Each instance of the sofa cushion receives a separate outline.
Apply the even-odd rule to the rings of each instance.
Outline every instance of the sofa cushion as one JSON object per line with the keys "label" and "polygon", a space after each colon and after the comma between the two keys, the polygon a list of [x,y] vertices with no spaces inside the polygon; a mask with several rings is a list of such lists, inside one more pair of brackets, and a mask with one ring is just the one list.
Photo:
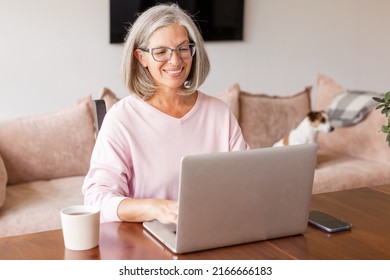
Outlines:
{"label": "sofa cushion", "polygon": [[24,234],[35,232],[52,230],[61,228],[60,210],[71,205],[83,204],[83,195],[80,188],[84,180],[84,176],[73,176],[49,180],[29,182],[13,185],[7,187],[7,198],[3,206],[0,210],[0,237]]}
{"label": "sofa cushion", "polygon": [[240,123],[243,133],[245,139],[251,148],[267,147],[271,146],[280,139],[285,136],[303,120],[311,108],[310,99],[311,87],[306,87],[303,91],[294,95],[286,96],[271,96],[264,94],[252,94],[241,91],[240,98]]}
{"label": "sofa cushion", "polygon": [[77,175],[84,175],[88,171],[90,158],[95,140],[95,134],[93,112],[93,106],[91,96],[80,100],[74,105],[69,108],[50,113],[32,117],[27,117],[0,123],[0,154],[2,155],[8,176],[8,184],[14,184],[18,183]]}
{"label": "sofa cushion", "polygon": [[0,153],[0,209],[3,205],[5,200],[6,194],[7,176],[7,174],[3,160]]}
{"label": "sofa cushion", "polygon": [[317,162],[317,167],[315,171],[313,187],[313,193],[320,193],[337,191],[363,187],[387,184],[390,182],[390,165],[375,161],[370,161],[350,156],[346,154],[327,151],[321,149],[318,151]]}
{"label": "sofa cushion", "polygon": [[[386,135],[380,132],[379,131],[382,125],[387,123],[386,117],[381,114],[379,110],[371,109],[365,119],[353,126],[336,128],[332,133],[319,133],[318,138],[318,142],[320,149],[346,154],[350,156],[374,161],[378,161],[386,163],[390,163],[390,150],[386,141]],[[335,97],[344,92],[343,87],[337,84],[333,79],[323,76],[318,79],[316,102],[317,109],[326,109]]]}
{"label": "sofa cushion", "polygon": [[104,100],[106,105],[106,110],[108,111],[114,104],[120,100],[121,99],[117,97],[116,94],[109,89],[104,87],[100,95],[100,99]]}
{"label": "sofa cushion", "polygon": [[239,84],[236,83],[227,88],[226,90],[221,93],[219,93],[216,97],[223,101],[231,110],[237,119],[238,121],[239,119],[239,101],[240,89]]}

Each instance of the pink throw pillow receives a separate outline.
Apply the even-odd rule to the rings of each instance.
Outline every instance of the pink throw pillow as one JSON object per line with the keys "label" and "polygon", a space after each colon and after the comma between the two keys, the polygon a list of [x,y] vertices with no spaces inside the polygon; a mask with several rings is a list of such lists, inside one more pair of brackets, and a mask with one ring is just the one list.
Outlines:
{"label": "pink throw pillow", "polygon": [[321,74],[320,73],[317,77],[317,94],[315,98],[315,110],[318,111],[323,110],[327,110],[329,106],[335,97],[341,93],[345,92],[345,89],[329,77]]}
{"label": "pink throw pillow", "polygon": [[105,101],[106,107],[107,112],[114,104],[120,100],[111,90],[107,88],[103,88],[103,89],[100,95],[100,99],[102,99]]}
{"label": "pink throw pillow", "polygon": [[295,95],[285,96],[272,96],[264,94],[253,94],[241,92],[240,97],[240,124],[245,139],[251,148],[270,147],[277,141],[286,135],[302,121],[310,110],[311,106],[310,101],[311,85]]}
{"label": "pink throw pillow", "polygon": [[228,106],[235,116],[238,121],[239,119],[239,113],[240,115],[239,108],[239,101],[240,89],[239,84],[236,83],[227,88],[226,90],[216,96],[218,98],[228,105]]}
{"label": "pink throw pillow", "polygon": [[90,158],[95,140],[95,134],[92,99],[89,97],[80,100],[74,105],[69,108],[50,113],[32,117],[17,119],[0,123],[0,153],[4,161],[8,176],[8,184],[12,184],[70,176],[81,175],[85,175],[88,170]]}
{"label": "pink throw pillow", "polygon": [[7,174],[3,160],[0,154],[0,208],[2,207],[5,201],[6,195],[7,176]]}

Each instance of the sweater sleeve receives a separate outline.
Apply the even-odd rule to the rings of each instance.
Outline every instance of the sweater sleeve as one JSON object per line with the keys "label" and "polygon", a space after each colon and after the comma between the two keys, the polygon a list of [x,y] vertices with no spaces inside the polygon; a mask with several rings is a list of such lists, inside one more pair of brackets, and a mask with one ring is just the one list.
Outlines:
{"label": "sweater sleeve", "polygon": [[230,146],[230,151],[236,151],[250,149],[249,145],[246,142],[243,136],[241,128],[237,120],[232,112],[231,111],[230,118],[230,129],[231,131],[230,136],[231,134],[229,146]]}
{"label": "sweater sleeve", "polygon": [[[118,207],[122,200],[131,196],[128,183],[132,176],[131,167],[131,155],[130,148],[126,146],[124,138],[121,134],[121,128],[108,114],[97,138],[90,162],[90,168],[86,176],[82,189],[84,196],[84,203],[99,206],[101,210],[101,222],[120,221],[117,212]],[[116,134],[114,138],[112,134],[114,131]]]}

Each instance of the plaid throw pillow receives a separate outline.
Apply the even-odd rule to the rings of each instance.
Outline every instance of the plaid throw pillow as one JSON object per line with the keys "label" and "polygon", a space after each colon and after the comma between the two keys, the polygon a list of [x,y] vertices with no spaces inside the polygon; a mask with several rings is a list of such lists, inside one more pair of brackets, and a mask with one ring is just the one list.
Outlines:
{"label": "plaid throw pillow", "polygon": [[371,98],[380,94],[375,92],[361,91],[357,91],[347,90],[346,92],[342,93],[335,97],[327,109],[327,113],[329,117],[330,121],[334,127],[342,127],[351,126],[356,124],[363,120],[370,110],[370,109],[376,105],[376,102]]}

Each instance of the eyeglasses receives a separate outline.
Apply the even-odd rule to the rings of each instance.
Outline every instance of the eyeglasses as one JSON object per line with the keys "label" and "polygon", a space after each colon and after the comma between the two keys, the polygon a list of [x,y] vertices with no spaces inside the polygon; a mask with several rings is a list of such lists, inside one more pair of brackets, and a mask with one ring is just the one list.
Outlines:
{"label": "eyeglasses", "polygon": [[187,59],[191,57],[195,54],[195,51],[196,47],[194,43],[186,45],[180,46],[178,48],[174,49],[167,47],[151,48],[145,49],[147,48],[140,48],[141,51],[148,52],[152,55],[153,59],[158,62],[165,62],[170,60],[174,51],[176,51],[179,57],[183,59]]}

